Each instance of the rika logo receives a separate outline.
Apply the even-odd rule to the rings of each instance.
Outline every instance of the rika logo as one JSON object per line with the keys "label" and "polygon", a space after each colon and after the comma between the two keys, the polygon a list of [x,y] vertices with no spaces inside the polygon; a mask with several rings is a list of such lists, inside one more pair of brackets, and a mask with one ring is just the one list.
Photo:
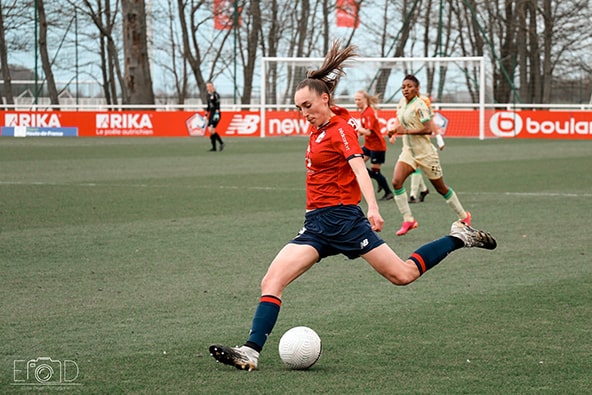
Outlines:
{"label": "rika logo", "polygon": [[105,114],[96,114],[96,129],[152,129],[153,127],[149,114],[125,113],[105,113]]}
{"label": "rika logo", "polygon": [[513,137],[518,135],[521,131],[523,126],[523,122],[521,116],[514,112],[504,111],[500,111],[502,112],[497,112],[491,117],[490,122],[490,128],[493,134],[499,137]]}
{"label": "rika logo", "polygon": [[235,114],[232,119],[225,134],[228,135],[250,135],[255,134],[258,130],[258,126],[260,122],[260,115],[250,114],[243,115],[239,114]]}
{"label": "rika logo", "polygon": [[10,127],[29,127],[58,128],[62,126],[59,119],[58,114],[52,113],[6,113],[4,125]]}

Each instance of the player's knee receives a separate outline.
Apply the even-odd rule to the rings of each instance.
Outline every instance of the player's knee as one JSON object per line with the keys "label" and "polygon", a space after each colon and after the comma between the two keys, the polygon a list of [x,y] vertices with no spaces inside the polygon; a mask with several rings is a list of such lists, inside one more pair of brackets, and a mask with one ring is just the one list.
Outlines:
{"label": "player's knee", "polygon": [[285,286],[278,281],[275,277],[268,274],[266,274],[261,281],[260,285],[262,294],[277,295],[281,295]]}
{"label": "player's knee", "polygon": [[403,187],[403,183],[396,179],[393,179],[392,181],[392,185],[395,190],[399,190]]}
{"label": "player's knee", "polygon": [[271,287],[272,282],[270,277],[267,273],[262,279],[260,283],[260,287],[262,291],[264,291]]}

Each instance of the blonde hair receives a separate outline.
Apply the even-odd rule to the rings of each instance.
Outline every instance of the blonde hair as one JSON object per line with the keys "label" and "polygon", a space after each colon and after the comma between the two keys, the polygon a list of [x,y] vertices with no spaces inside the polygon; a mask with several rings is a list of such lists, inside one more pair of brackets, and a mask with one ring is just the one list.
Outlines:
{"label": "blonde hair", "polygon": [[369,106],[375,109],[378,109],[379,97],[378,95],[371,95],[365,90],[360,90],[356,93],[362,94],[366,100]]}
{"label": "blonde hair", "polygon": [[330,97],[329,104],[333,104],[333,94],[340,79],[346,73],[343,69],[343,63],[348,59],[357,56],[356,52],[357,47],[351,45],[340,50],[341,40],[335,40],[325,58],[323,63],[320,68],[316,70],[312,70],[307,73],[307,78],[301,81],[296,88],[297,91],[306,87],[316,92],[320,95],[326,92]]}

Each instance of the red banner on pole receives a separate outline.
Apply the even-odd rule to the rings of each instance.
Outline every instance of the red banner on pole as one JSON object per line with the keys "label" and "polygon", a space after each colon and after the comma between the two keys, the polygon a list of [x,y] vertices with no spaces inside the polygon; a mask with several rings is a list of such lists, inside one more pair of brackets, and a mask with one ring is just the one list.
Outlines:
{"label": "red banner on pole", "polygon": [[360,5],[358,0],[337,0],[336,6],[337,14],[337,26],[339,27],[358,28],[360,23],[359,18],[359,13]]}
{"label": "red banner on pole", "polygon": [[232,29],[235,24],[235,17],[236,19],[236,26],[239,27],[241,26],[240,10],[235,4],[236,0],[215,0],[214,5],[214,26],[216,30],[223,30]]}

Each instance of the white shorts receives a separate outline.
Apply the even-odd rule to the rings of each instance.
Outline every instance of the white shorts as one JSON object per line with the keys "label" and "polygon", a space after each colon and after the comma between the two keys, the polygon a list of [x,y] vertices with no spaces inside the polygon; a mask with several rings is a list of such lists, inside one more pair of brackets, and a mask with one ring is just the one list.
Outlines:
{"label": "white shorts", "polygon": [[404,149],[399,156],[398,160],[407,164],[415,170],[419,167],[425,175],[430,179],[438,179],[443,177],[443,171],[439,159],[439,154],[434,146],[431,152],[415,158],[410,149]]}

